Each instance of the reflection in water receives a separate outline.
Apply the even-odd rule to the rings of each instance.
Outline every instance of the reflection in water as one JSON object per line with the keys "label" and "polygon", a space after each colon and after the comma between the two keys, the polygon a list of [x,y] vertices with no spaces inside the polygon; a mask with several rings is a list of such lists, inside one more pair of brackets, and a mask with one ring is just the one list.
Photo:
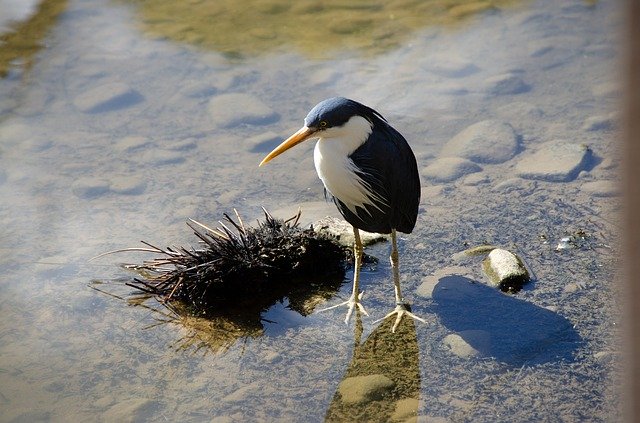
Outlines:
{"label": "reflection in water", "polygon": [[420,386],[419,353],[415,325],[413,319],[403,319],[395,333],[390,332],[395,319],[386,319],[372,332],[364,343],[359,344],[363,329],[360,311],[356,316],[354,352],[352,360],[342,381],[339,385],[325,417],[327,422],[370,421],[405,421],[416,417],[419,402]]}
{"label": "reflection in water", "polygon": [[[192,307],[177,301],[166,302],[159,299],[153,304],[148,304],[155,296],[142,294],[138,291],[126,298],[114,294],[101,286],[103,282],[95,281],[89,286],[98,291],[132,305],[147,308],[156,315],[157,324],[151,326],[170,324],[180,325],[186,332],[173,346],[177,349],[205,353],[222,353],[242,339],[262,336],[264,332],[263,316],[271,307],[288,299],[287,308],[303,316],[311,315],[316,308],[337,293],[344,280],[344,273],[330,275],[325,275],[321,278],[307,277],[303,282],[290,284],[287,290],[275,290],[271,296],[258,295],[241,299],[231,299],[225,303],[218,303],[216,308],[208,310],[206,316],[194,313]],[[108,283],[116,282],[122,284],[122,280],[118,279]]]}
{"label": "reflection in water", "polygon": [[350,2],[342,0],[289,2],[278,0],[255,0],[239,3],[233,0],[203,0],[191,1],[187,7],[181,2],[162,0],[137,0],[144,29],[152,34],[224,53],[230,57],[255,55],[287,45],[292,45],[298,50],[315,57],[330,57],[327,52],[347,48],[375,54],[398,46],[409,37],[412,32],[429,25],[453,24],[468,16],[492,9],[498,9],[518,2],[514,0],[498,0],[471,2],[464,0],[410,1],[392,0],[382,1]]}
{"label": "reflection in water", "polygon": [[18,66],[22,65],[26,71],[32,66],[35,54],[37,54],[44,45],[43,41],[48,32],[56,22],[58,17],[67,7],[67,0],[52,0],[48,1],[42,1],[39,5],[37,10],[31,18],[12,27],[10,31],[0,35],[0,77],[6,77],[12,67]]}

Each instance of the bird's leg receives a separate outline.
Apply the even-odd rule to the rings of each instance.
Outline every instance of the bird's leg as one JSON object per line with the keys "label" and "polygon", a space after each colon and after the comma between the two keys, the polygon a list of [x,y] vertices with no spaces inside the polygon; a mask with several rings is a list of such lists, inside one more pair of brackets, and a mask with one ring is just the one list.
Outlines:
{"label": "bird's leg", "polygon": [[363,247],[360,236],[359,231],[356,227],[353,227],[354,233],[354,276],[352,294],[348,300],[339,304],[319,310],[320,311],[324,311],[336,308],[344,305],[349,306],[345,320],[345,324],[347,324],[356,306],[363,314],[368,315],[368,314],[360,302],[363,293],[359,291],[360,270],[363,256]]}
{"label": "bird's leg", "polygon": [[396,320],[392,328],[392,332],[395,332],[403,316],[406,315],[422,322],[426,324],[426,321],[410,312],[406,303],[404,303],[401,292],[399,269],[399,256],[397,247],[396,230],[392,228],[391,236],[392,244],[392,248],[390,256],[390,260],[393,274],[395,299],[396,306],[394,310],[375,322],[376,323],[394,315],[397,315]]}

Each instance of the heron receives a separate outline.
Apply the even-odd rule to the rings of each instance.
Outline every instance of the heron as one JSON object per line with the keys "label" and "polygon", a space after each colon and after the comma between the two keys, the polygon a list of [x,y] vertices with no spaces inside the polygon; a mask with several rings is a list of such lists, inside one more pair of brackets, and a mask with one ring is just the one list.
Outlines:
{"label": "heron", "polygon": [[415,156],[405,138],[377,111],[356,101],[342,97],[335,97],[321,101],[308,113],[301,128],[270,152],[261,162],[261,166],[293,147],[309,139],[318,139],[314,151],[314,162],[317,173],[325,188],[325,196],[329,195],[346,221],[352,225],[354,237],[354,271],[352,293],[348,300],[323,310],[344,306],[348,307],[346,321],[347,325],[355,308],[368,315],[361,303],[362,295],[359,286],[363,249],[359,230],[391,235],[391,248],[390,259],[394,281],[395,308],[378,322],[395,315],[394,333],[404,315],[426,323],[426,321],[411,312],[401,293],[397,241],[397,232],[411,233],[416,223],[421,192],[419,175]]}

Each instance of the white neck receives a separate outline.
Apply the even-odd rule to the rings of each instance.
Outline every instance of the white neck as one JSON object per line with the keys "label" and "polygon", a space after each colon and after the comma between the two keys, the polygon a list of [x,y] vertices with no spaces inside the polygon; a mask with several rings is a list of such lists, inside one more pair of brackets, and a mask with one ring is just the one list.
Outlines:
{"label": "white neck", "polygon": [[360,116],[354,116],[342,126],[322,131],[314,151],[314,161],[316,170],[326,189],[335,197],[344,203],[355,213],[355,207],[367,204],[372,204],[372,199],[380,200],[361,179],[355,172],[357,168],[349,156],[368,139],[372,131],[372,123]]}

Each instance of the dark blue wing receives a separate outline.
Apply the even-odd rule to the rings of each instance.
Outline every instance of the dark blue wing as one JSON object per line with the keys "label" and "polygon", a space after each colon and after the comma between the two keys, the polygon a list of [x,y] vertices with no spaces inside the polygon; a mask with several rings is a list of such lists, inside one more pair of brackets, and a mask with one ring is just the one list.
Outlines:
{"label": "dark blue wing", "polygon": [[337,207],[346,220],[356,227],[366,231],[380,233],[390,233],[392,229],[409,234],[413,229],[416,222],[420,198],[420,180],[415,157],[409,145],[401,134],[383,120],[373,117],[374,129],[368,140],[349,156],[359,170],[360,176],[376,194],[385,199],[384,203],[376,202],[376,207],[367,205],[365,210],[359,210],[355,213],[351,212],[347,206],[338,199],[334,198]]}

